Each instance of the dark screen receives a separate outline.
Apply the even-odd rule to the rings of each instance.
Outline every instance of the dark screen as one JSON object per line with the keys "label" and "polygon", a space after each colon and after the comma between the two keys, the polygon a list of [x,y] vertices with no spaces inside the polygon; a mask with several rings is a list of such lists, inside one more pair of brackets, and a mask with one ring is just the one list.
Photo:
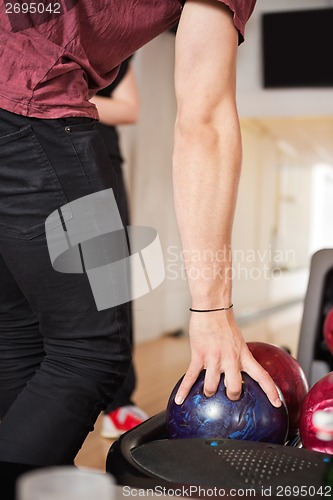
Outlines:
{"label": "dark screen", "polygon": [[263,62],[263,83],[265,88],[312,87],[333,87],[333,8],[324,9],[279,12],[264,14],[262,18]]}

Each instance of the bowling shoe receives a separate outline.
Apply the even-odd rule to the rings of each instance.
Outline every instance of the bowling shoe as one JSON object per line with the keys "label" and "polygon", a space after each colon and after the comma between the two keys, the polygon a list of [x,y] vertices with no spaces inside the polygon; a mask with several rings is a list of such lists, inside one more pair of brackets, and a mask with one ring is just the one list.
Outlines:
{"label": "bowling shoe", "polygon": [[146,420],[147,420],[148,416],[144,411],[134,405],[128,405],[126,406],[120,407],[113,411],[107,414],[103,415],[101,434],[102,437],[115,439],[125,432],[130,430]]}

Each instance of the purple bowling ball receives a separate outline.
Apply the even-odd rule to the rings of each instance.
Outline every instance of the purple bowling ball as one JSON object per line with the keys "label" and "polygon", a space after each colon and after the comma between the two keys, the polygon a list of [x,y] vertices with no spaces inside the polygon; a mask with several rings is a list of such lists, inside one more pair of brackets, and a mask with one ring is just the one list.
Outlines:
{"label": "purple bowling ball", "polygon": [[232,402],[226,395],[226,389],[224,383],[224,375],[222,375],[217,393],[211,397],[206,397],[203,392],[205,371],[202,371],[182,405],[175,405],[174,398],[182,379],[177,383],[170,396],[166,412],[166,428],[168,436],[172,438],[226,438],[243,440],[267,442],[277,444],[284,444],[288,433],[288,413],[284,401],[281,407],[276,408],[271,405],[266,395],[260,387],[258,383],[245,373],[242,373],[243,387],[240,399]]}

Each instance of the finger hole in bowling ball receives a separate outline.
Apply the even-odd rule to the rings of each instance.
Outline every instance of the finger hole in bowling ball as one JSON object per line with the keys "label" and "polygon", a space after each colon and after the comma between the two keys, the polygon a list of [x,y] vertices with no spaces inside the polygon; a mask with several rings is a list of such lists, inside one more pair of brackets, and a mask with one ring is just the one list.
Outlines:
{"label": "finger hole in bowling ball", "polygon": [[[224,393],[226,398],[231,402],[237,402],[243,397],[244,393],[244,381],[242,378],[242,386],[240,396],[236,399],[232,399],[228,397],[227,392],[227,386],[225,386],[224,381],[224,374],[221,374],[220,381],[220,385],[221,387],[221,382],[224,386]],[[204,391],[204,384],[202,388],[202,393],[203,397],[207,399],[212,397],[216,395],[216,393],[210,396],[207,396]],[[202,376],[205,377],[206,370],[203,370],[200,374],[197,380]],[[220,391],[219,390],[219,388],[218,388],[216,392]]]}
{"label": "finger hole in bowling ball", "polygon": [[[236,399],[232,399],[228,397],[227,392],[227,387],[225,390],[225,394],[227,399],[232,403],[236,403],[240,401],[244,396],[244,387],[246,387],[245,384],[244,380],[242,378],[242,384],[240,396]],[[243,372],[242,375],[243,377]]]}

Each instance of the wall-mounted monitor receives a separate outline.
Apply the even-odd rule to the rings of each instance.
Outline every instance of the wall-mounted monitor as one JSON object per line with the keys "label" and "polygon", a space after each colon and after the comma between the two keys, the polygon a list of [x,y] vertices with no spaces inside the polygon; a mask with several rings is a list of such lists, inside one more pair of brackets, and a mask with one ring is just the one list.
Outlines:
{"label": "wall-mounted monitor", "polygon": [[262,14],[262,44],[263,66],[263,87],[268,88],[324,87],[333,87],[333,8],[323,8],[306,10],[273,12]]}

